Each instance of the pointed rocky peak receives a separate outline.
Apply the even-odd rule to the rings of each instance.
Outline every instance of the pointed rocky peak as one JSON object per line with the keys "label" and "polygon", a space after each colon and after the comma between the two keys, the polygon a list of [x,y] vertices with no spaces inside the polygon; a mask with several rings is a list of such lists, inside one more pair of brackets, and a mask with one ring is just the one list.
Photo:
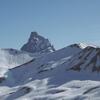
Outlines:
{"label": "pointed rocky peak", "polygon": [[21,50],[24,51],[31,52],[32,53],[36,53],[40,52],[43,53],[47,52],[51,52],[55,51],[54,47],[52,46],[48,39],[45,38],[41,36],[36,32],[31,32],[30,38],[29,39],[27,43],[22,46]]}
{"label": "pointed rocky peak", "polygon": [[38,36],[38,33],[36,32],[31,32],[31,35],[29,36],[33,37]]}
{"label": "pointed rocky peak", "polygon": [[28,42],[33,42],[38,41],[39,36],[37,32],[31,32],[30,38],[29,38]]}

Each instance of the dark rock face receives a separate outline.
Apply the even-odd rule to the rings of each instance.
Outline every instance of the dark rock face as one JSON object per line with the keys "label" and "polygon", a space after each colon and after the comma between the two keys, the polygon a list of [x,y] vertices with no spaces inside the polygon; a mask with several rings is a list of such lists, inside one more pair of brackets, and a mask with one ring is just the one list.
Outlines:
{"label": "dark rock face", "polygon": [[76,55],[74,55],[76,56],[72,58],[70,64],[69,62],[69,66],[71,66],[70,70],[79,71],[84,70],[88,70],[94,72],[100,72],[100,48],[97,48],[89,46],[87,47],[80,52]]}
{"label": "dark rock face", "polygon": [[43,37],[37,34],[39,33],[36,32],[31,32],[30,38],[29,39],[27,43],[23,45],[21,49],[22,51],[26,51],[32,53],[42,52],[41,53],[47,52],[51,52],[55,51],[54,47],[52,46],[48,39],[46,39]]}

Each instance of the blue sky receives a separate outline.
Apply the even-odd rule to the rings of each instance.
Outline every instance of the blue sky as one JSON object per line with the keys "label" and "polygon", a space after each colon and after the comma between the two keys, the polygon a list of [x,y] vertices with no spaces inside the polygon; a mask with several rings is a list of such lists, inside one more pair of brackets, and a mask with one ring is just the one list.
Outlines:
{"label": "blue sky", "polygon": [[56,48],[61,48],[73,43],[82,42],[90,43],[100,45],[100,0],[0,0],[0,48],[15,48],[20,49],[20,48],[27,40],[28,39],[31,32],[32,31],[37,31],[39,34],[44,36],[49,39]]}

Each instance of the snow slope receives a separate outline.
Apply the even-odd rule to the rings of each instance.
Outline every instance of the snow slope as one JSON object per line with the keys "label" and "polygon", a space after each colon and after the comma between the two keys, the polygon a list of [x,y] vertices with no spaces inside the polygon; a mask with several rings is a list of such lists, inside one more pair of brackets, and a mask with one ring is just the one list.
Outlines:
{"label": "snow slope", "polygon": [[32,54],[20,51],[13,49],[0,49],[0,65],[1,67],[5,67],[12,68],[25,63],[31,60],[32,58],[33,60]]}
{"label": "snow slope", "polygon": [[33,58],[32,54],[20,51],[13,49],[0,49],[0,77],[4,75],[8,70],[12,68],[23,64],[28,62],[33,59]]}

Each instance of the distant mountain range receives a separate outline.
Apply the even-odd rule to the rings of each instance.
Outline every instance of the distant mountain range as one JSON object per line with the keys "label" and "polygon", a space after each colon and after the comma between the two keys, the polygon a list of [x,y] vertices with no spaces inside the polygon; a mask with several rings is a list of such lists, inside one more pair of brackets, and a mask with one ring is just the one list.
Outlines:
{"label": "distant mountain range", "polygon": [[50,41],[42,36],[41,36],[36,32],[31,32],[28,42],[21,47],[21,50],[16,50],[11,48],[5,49],[0,49],[0,96],[0,100],[100,100],[100,70],[100,48],[92,45],[82,44],[84,43],[78,43],[72,44],[59,50],[55,50],[54,46],[50,43]]}

